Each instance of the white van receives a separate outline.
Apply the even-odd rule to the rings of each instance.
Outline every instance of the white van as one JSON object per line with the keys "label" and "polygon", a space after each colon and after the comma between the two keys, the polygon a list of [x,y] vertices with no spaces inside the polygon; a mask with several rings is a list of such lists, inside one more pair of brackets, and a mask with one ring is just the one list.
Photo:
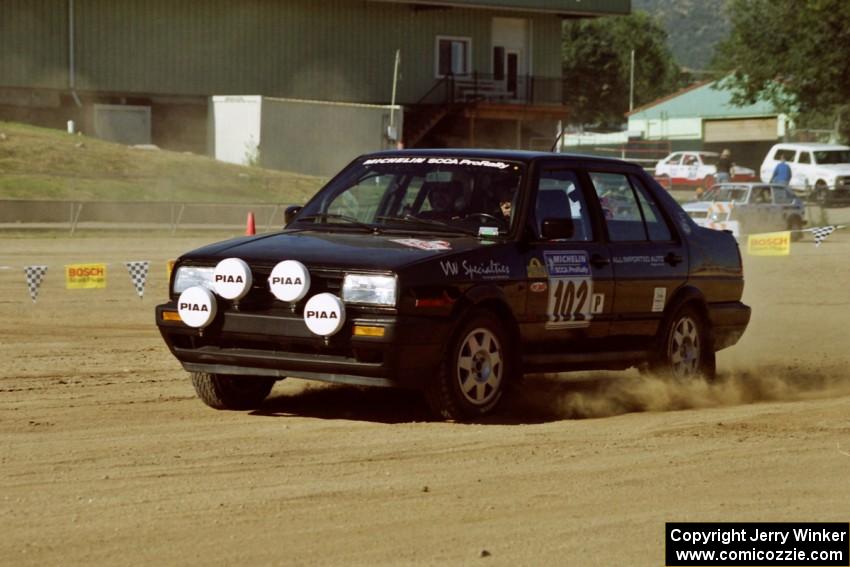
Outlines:
{"label": "white van", "polygon": [[821,204],[825,204],[843,201],[850,201],[850,147],[842,145],[809,143],[780,143],[771,148],[762,164],[760,172],[761,180],[766,183],[770,182],[775,168],[783,156],[791,169],[792,177],[789,185],[797,194],[807,196]]}

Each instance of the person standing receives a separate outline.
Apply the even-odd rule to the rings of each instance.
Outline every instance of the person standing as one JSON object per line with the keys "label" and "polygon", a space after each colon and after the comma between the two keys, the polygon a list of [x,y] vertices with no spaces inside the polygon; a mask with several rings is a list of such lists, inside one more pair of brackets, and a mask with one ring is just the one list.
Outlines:
{"label": "person standing", "polygon": [[727,183],[731,181],[731,173],[734,165],[731,158],[731,153],[728,148],[723,150],[717,163],[715,181],[717,183]]}
{"label": "person standing", "polygon": [[781,155],[779,163],[775,167],[770,182],[785,185],[789,185],[792,176],[791,167],[787,164],[785,155]]}

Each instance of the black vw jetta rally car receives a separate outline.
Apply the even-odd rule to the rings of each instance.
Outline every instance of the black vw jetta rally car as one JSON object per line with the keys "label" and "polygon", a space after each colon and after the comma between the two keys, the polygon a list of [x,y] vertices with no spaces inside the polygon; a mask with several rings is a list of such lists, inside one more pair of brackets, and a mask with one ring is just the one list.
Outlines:
{"label": "black vw jetta rally car", "polygon": [[637,165],[611,159],[515,151],[428,150],[384,152],[358,157],[302,207],[289,207],[284,231],[215,243],[180,257],[172,274],[170,302],[156,308],[156,321],[169,348],[191,375],[196,392],[210,407],[244,410],[260,405],[276,381],[288,376],[360,385],[420,388],[434,412],[447,419],[475,418],[492,410],[524,373],[641,367],[680,377],[715,374],[715,352],[736,343],[749,322],[750,309],[741,302],[743,286],[741,256],[732,234],[698,227],[675,201]]}

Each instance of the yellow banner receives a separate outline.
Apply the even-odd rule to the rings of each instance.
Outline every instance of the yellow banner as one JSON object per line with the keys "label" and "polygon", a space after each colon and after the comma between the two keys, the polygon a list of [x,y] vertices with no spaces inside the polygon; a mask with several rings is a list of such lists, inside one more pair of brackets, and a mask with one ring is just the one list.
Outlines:
{"label": "yellow banner", "polygon": [[75,264],[65,266],[66,289],[85,289],[106,288],[106,264]]}
{"label": "yellow banner", "polygon": [[748,236],[747,249],[748,254],[752,255],[767,256],[782,256],[790,254],[791,232],[789,231],[771,233],[753,234]]}

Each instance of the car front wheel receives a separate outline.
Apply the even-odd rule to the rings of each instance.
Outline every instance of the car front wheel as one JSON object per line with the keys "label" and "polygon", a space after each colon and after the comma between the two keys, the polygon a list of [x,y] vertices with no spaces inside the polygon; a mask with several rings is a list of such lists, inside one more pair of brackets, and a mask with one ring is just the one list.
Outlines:
{"label": "car front wheel", "polygon": [[827,185],[824,182],[820,181],[816,185],[814,190],[813,197],[814,201],[819,205],[823,207],[827,205],[829,198],[829,194]]}
{"label": "car front wheel", "polygon": [[462,421],[482,416],[493,410],[501,399],[513,371],[512,355],[508,351],[509,345],[504,327],[494,315],[485,311],[476,311],[458,329],[449,343],[438,373],[426,386],[425,392],[428,403],[434,413],[444,419]]}
{"label": "car front wheel", "polygon": [[270,392],[275,382],[274,379],[250,376],[236,376],[206,373],[202,372],[191,372],[191,378],[193,386],[199,398],[210,407],[223,410],[244,410],[255,409],[260,406]]}
{"label": "car front wheel", "polygon": [[653,371],[669,376],[677,380],[686,380],[695,378],[714,379],[716,371],[715,353],[711,344],[708,324],[700,313],[692,306],[686,305],[676,311],[670,319],[658,347],[658,351],[651,367]]}

